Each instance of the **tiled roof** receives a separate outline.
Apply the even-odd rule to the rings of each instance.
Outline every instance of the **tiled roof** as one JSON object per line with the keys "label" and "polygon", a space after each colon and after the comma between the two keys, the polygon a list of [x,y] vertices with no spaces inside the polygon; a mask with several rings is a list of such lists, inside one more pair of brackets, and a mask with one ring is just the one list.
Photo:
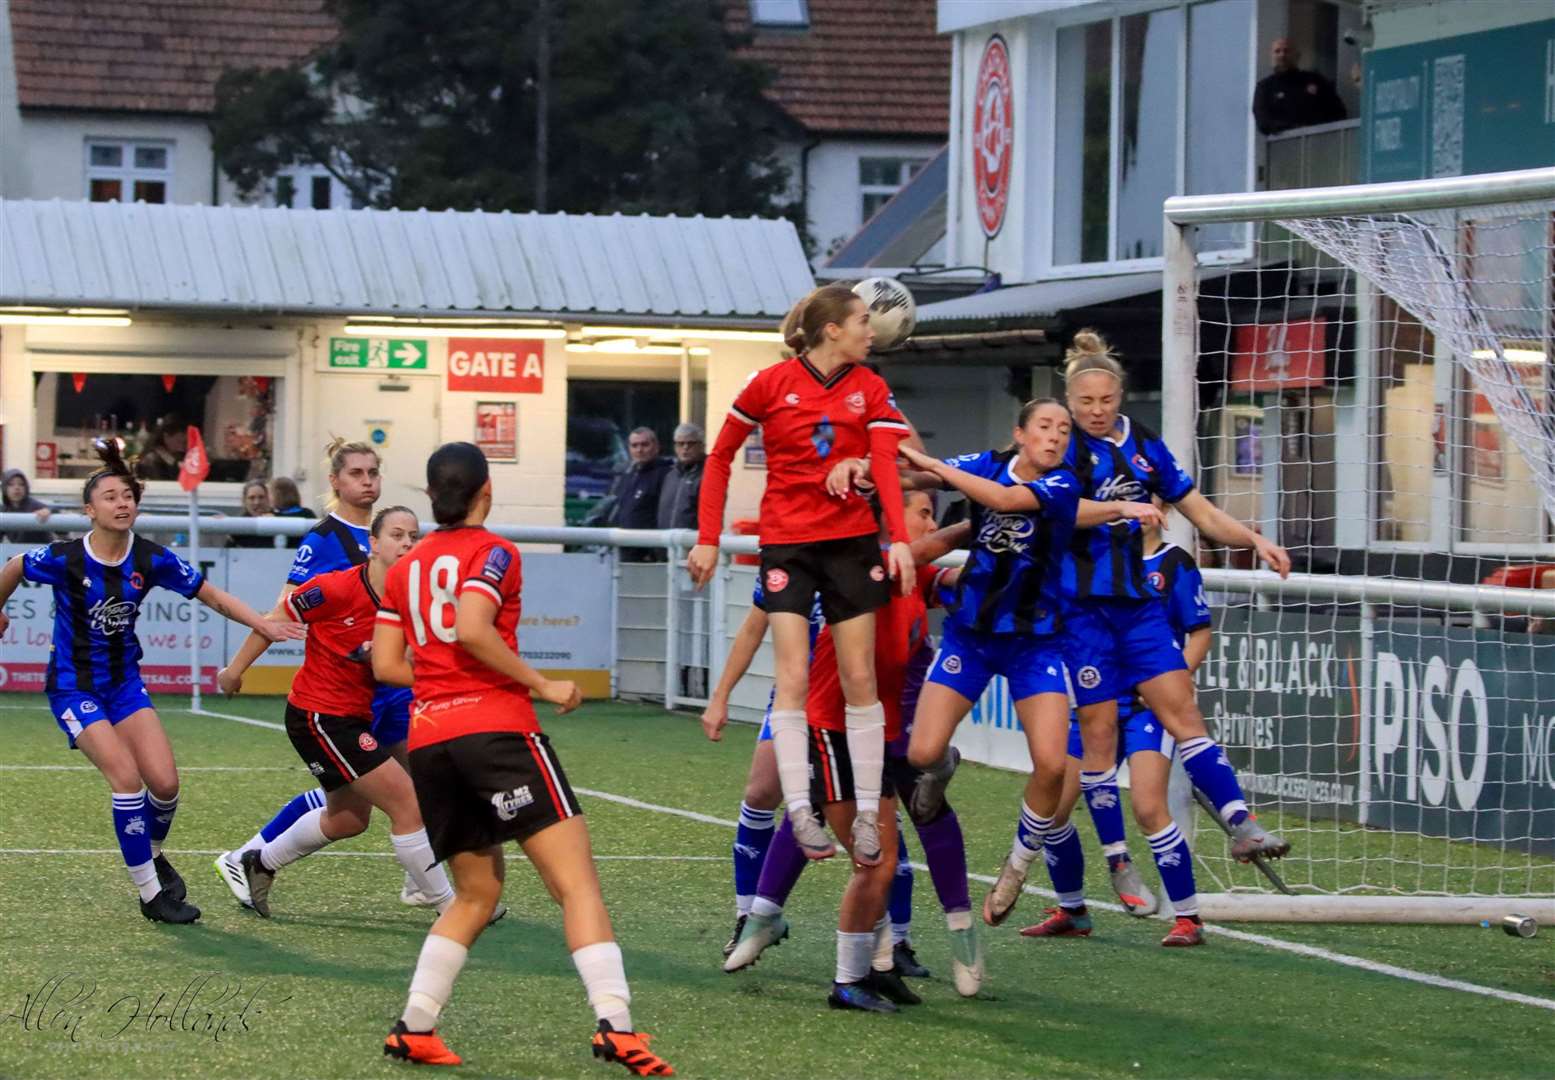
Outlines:
{"label": "tiled roof", "polygon": [[[809,26],[803,29],[754,29],[754,39],[747,53],[771,67],[777,76],[767,95],[810,133],[871,134],[944,138],[948,135],[951,40],[936,33],[936,0],[808,0]],[[751,31],[749,0],[727,0],[727,26],[738,32]]]}
{"label": "tiled roof", "polygon": [[0,306],[32,305],[414,316],[575,314],[597,318],[645,316],[705,323],[734,320],[770,323],[815,285],[795,228],[787,219],[354,210],[307,210],[50,201],[0,200]]}
{"label": "tiled roof", "polygon": [[225,68],[282,66],[303,58],[333,38],[337,24],[323,10],[324,0],[51,0],[9,0],[20,105],[24,108],[58,108],[191,114],[207,114],[213,109],[215,82]]}

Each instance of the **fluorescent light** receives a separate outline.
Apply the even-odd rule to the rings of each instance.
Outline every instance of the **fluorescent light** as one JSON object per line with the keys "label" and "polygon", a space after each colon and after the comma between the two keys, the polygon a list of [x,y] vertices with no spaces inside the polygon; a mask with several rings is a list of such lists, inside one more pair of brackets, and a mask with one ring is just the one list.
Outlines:
{"label": "fluorescent light", "polygon": [[345,324],[344,332],[351,336],[394,337],[404,336],[433,338],[478,337],[498,339],[555,340],[563,339],[568,335],[564,328],[549,326],[515,326],[512,322],[456,325],[425,325],[410,323],[352,323]]}
{"label": "fluorescent light", "polygon": [[681,346],[671,345],[653,345],[639,346],[634,339],[617,339],[591,344],[569,342],[564,349],[570,353],[616,355],[665,356],[679,357],[686,351]]}
{"label": "fluorescent light", "polygon": [[580,327],[580,337],[623,337],[646,338],[657,341],[680,341],[693,340],[716,341],[742,341],[780,344],[783,338],[775,331],[655,327],[587,326]]}
{"label": "fluorescent light", "polygon": [[[1502,348],[1501,353],[1509,363],[1531,365],[1542,365],[1546,359],[1546,354],[1542,351],[1533,349],[1513,348]],[[1485,360],[1495,359],[1497,355],[1493,350],[1483,349],[1473,350],[1472,355],[1474,359]]]}
{"label": "fluorescent light", "polygon": [[79,327],[125,327],[131,325],[132,320],[126,316],[77,316],[61,314],[24,314],[0,312],[0,325],[70,326]]}
{"label": "fluorescent light", "polygon": [[117,316],[130,314],[128,309],[116,308],[68,308],[67,314],[75,316]]}

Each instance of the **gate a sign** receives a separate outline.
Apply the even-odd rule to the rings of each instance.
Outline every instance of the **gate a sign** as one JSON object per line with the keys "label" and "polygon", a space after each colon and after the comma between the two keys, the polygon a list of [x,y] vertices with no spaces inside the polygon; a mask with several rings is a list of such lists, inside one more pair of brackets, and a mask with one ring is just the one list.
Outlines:
{"label": "gate a sign", "polygon": [[447,388],[451,391],[468,391],[518,393],[539,393],[543,392],[544,340],[465,338],[451,338],[448,343]]}

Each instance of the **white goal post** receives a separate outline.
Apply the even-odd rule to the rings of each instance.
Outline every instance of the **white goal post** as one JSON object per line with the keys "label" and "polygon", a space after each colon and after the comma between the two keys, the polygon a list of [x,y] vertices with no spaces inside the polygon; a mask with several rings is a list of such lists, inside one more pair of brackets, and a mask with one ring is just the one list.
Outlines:
{"label": "white goal post", "polygon": [[1475,922],[1515,911],[1555,923],[1555,628],[1555,168],[1414,182],[1171,198],[1164,205],[1162,435],[1217,504],[1289,548],[1300,572],[1285,582],[1197,544],[1181,519],[1173,519],[1172,538],[1203,557],[1218,639],[1198,676],[1201,704],[1260,815],[1271,815],[1295,848],[1275,869],[1287,892],[1256,871],[1227,861],[1208,817],[1176,800],[1173,813],[1195,820],[1206,915],[1219,919]]}

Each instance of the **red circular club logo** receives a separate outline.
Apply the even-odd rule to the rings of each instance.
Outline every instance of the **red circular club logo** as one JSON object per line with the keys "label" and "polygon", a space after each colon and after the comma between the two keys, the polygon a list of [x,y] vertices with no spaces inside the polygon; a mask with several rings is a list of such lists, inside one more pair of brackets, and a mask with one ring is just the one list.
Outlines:
{"label": "red circular club logo", "polygon": [[979,220],[984,233],[991,238],[1000,232],[1009,200],[1014,131],[1013,122],[1013,99],[1010,62],[1006,44],[1001,36],[995,35],[988,40],[978,70],[972,132],[972,154]]}

